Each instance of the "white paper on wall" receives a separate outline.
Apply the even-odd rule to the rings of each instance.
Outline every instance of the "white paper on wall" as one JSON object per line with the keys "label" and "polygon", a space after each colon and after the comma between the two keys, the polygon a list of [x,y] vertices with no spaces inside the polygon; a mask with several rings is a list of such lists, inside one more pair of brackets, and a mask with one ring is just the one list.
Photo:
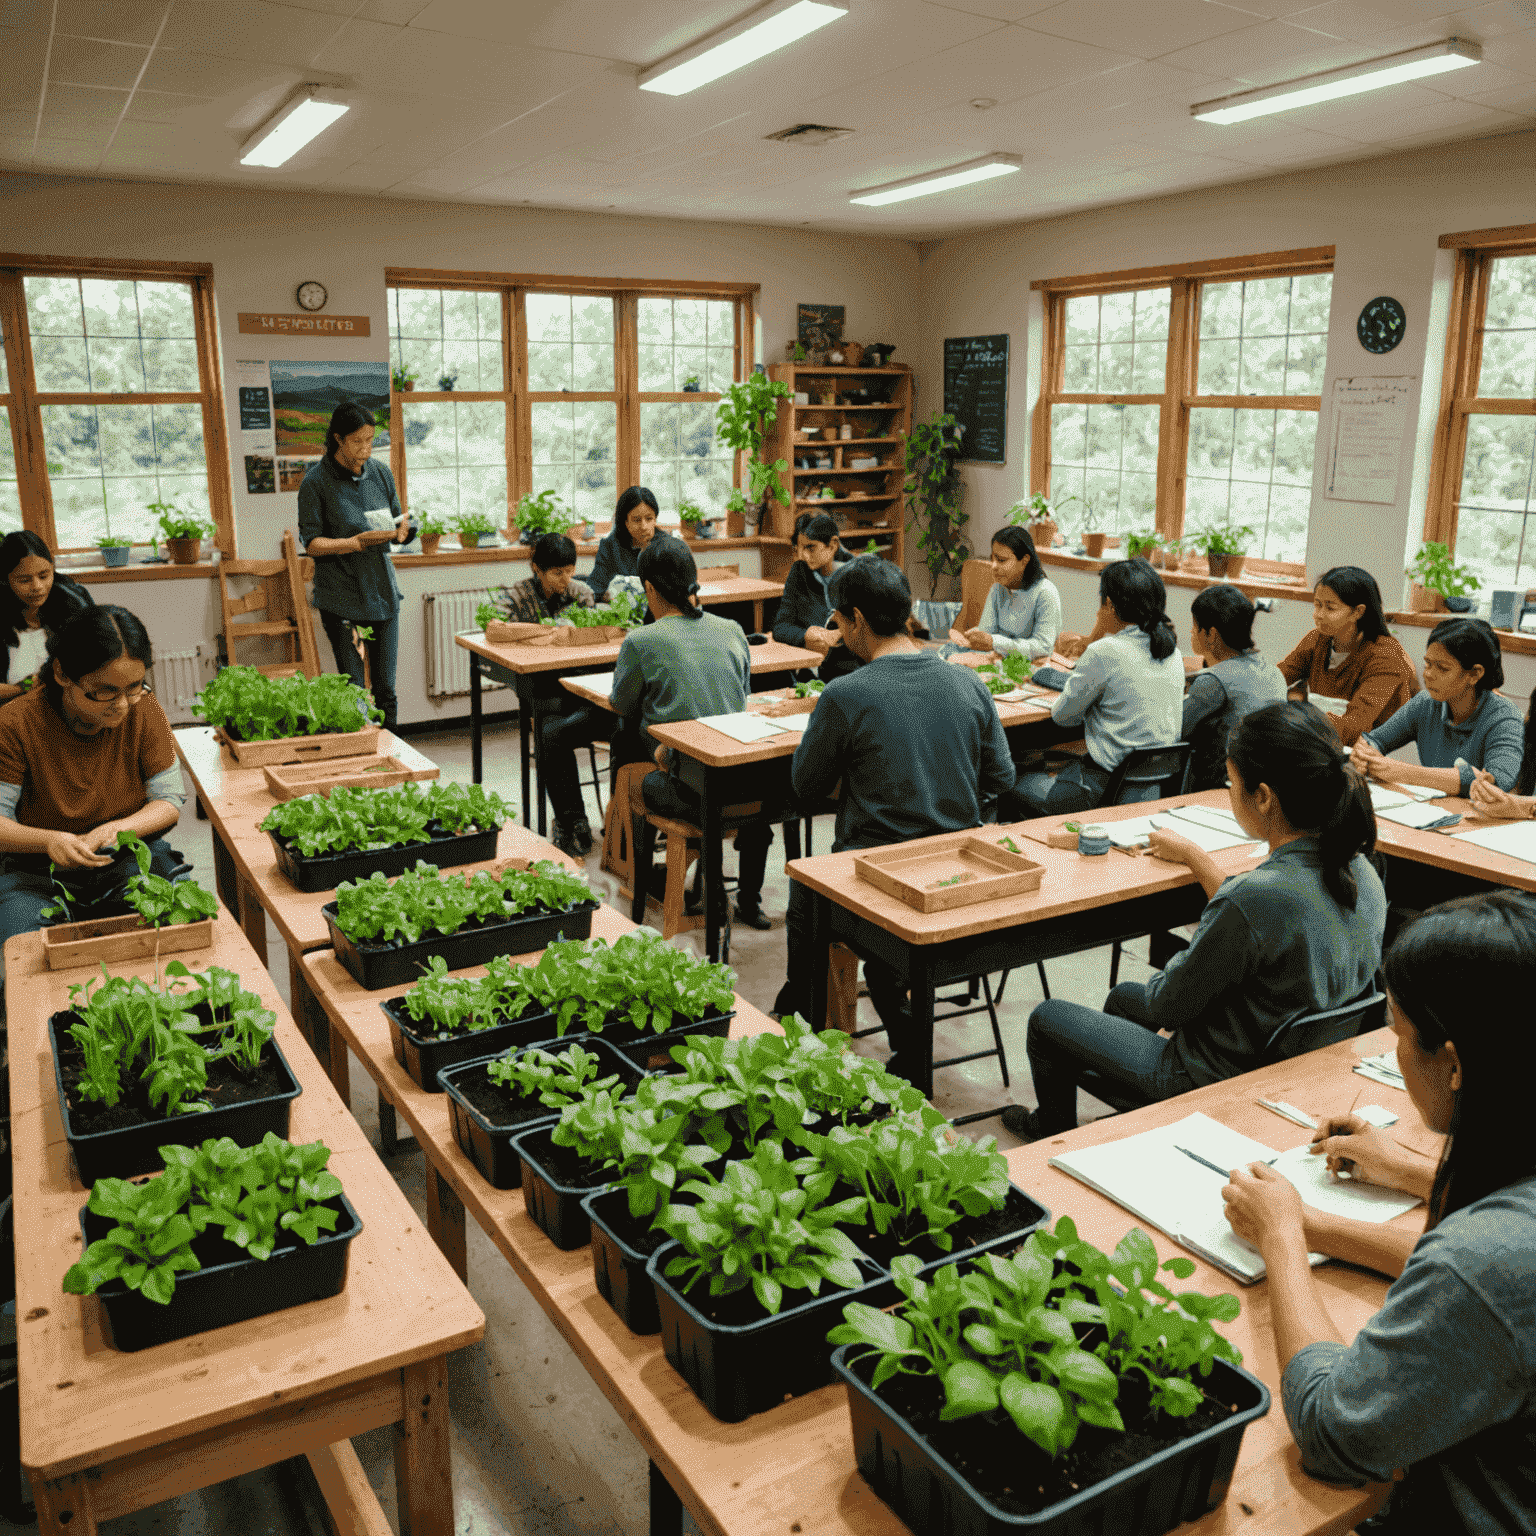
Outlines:
{"label": "white paper on wall", "polygon": [[1389,504],[1395,502],[1404,440],[1409,426],[1408,405],[1415,379],[1407,376],[1391,378],[1354,378],[1334,380],[1326,495],[1334,500]]}

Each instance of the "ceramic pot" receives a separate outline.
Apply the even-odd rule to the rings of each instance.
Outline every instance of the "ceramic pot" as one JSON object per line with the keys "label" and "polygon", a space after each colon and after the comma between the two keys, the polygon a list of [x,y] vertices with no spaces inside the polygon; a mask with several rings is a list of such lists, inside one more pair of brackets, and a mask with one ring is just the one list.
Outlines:
{"label": "ceramic pot", "polygon": [[1102,558],[1108,534],[1101,532],[1083,534],[1083,542],[1086,553],[1091,558]]}
{"label": "ceramic pot", "polygon": [[419,537],[422,555],[435,555],[438,551],[442,534],[421,534]]}
{"label": "ceramic pot", "polygon": [[108,567],[124,567],[130,563],[132,550],[130,546],[99,546],[99,550],[104,565]]}
{"label": "ceramic pot", "polygon": [[166,539],[167,554],[172,564],[196,564],[200,554],[202,541],[199,537],[189,539]]}

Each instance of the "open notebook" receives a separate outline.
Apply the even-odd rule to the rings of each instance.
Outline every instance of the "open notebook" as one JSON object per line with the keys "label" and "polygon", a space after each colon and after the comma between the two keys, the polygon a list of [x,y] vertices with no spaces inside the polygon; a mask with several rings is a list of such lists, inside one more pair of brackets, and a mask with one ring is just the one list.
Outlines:
{"label": "open notebook", "polygon": [[1451,835],[1467,843],[1536,864],[1536,822],[1526,820],[1507,822],[1499,825],[1480,827]]}
{"label": "open notebook", "polygon": [[[1146,816],[1101,823],[1114,846],[1128,850],[1145,849],[1153,828],[1164,828],[1189,840],[1205,851],[1211,853],[1245,845],[1257,852],[1265,847],[1248,836],[1230,813],[1216,808],[1196,806],[1187,806]],[[1091,824],[1091,816],[1084,812],[1083,825]]]}
{"label": "open notebook", "polygon": [[[1051,1164],[1086,1184],[1244,1284],[1254,1283],[1267,1273],[1258,1250],[1236,1236],[1226,1218],[1220,1192],[1229,1179],[1187,1156],[1181,1147],[1227,1170],[1256,1161],[1266,1161],[1298,1188],[1304,1202],[1320,1210],[1371,1222],[1384,1222],[1419,1204],[1417,1197],[1328,1175],[1324,1157],[1311,1155],[1304,1144],[1282,1154],[1197,1112],[1168,1126],[1051,1158]],[[1314,1266],[1326,1261],[1326,1255],[1314,1253],[1308,1259]]]}

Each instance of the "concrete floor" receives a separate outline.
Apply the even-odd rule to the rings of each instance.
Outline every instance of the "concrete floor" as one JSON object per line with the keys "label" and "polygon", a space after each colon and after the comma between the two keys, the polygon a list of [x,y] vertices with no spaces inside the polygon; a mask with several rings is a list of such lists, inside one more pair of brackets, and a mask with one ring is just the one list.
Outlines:
{"label": "concrete floor", "polygon": [[[646,1456],[489,1240],[472,1221],[468,1225],[468,1285],[488,1318],[485,1340],[450,1357],[457,1536],[639,1536],[648,1529]],[[245,1476],[104,1524],[108,1536],[319,1536],[328,1529],[308,1466],[297,1461]],[[940,1071],[934,1102],[951,1117],[1015,1101],[1034,1105],[1025,1050],[1026,1018],[1042,996],[1036,972],[1012,974],[999,1013],[1013,1084],[1004,1091],[994,1058]],[[734,930],[732,959],[741,996],[767,1010],[784,978],[785,953],[782,920],[789,890],[780,851],[771,854],[763,907],[776,921],[772,931]],[[1107,949],[1049,963],[1052,995],[1098,1006],[1109,988]],[[486,783],[517,804],[516,724],[487,730]],[[360,1436],[355,1446],[391,1520],[395,1518],[391,1430]],[[445,779],[469,779],[469,732],[455,731],[414,738],[413,744],[441,765]],[[935,1055],[942,1057],[987,1047],[991,1034],[984,1014],[936,1030]],[[172,838],[211,885],[212,859],[209,828],[188,809]],[[424,1221],[423,1159],[408,1141],[387,1163]],[[353,1108],[359,1122],[376,1142],[377,1100],[366,1072],[353,1065]],[[1128,947],[1120,978],[1141,981],[1148,974],[1144,942]],[[288,994],[282,941],[269,926],[269,948],[278,989]],[[599,871],[595,850],[586,871],[594,887],[617,904],[616,881]],[[1015,1142],[994,1118],[969,1128],[970,1135],[996,1135],[1004,1149]],[[856,1049],[883,1057],[883,1035],[856,1041]],[[1085,1121],[1107,1111],[1085,1094],[1079,1112]],[[817,827],[818,848],[830,847],[831,822],[825,818]],[[694,932],[675,941],[702,955],[702,935]],[[861,1028],[878,1023],[866,999],[861,1004]],[[0,1536],[22,1529],[0,1518]],[[594,804],[588,807],[593,826],[601,824]]]}

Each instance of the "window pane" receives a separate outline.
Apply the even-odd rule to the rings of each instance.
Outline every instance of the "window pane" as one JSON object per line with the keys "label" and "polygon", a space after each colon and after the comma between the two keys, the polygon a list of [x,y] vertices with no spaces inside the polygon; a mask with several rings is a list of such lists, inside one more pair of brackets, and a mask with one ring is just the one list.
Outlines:
{"label": "window pane", "polygon": [[1159,406],[1147,405],[1057,405],[1052,410],[1052,498],[1059,507],[1067,496],[1077,496],[1081,505],[1068,505],[1061,515],[1064,526],[1081,536],[1089,508],[1096,516],[1098,529],[1114,536],[1153,525],[1155,517]]}
{"label": "window pane", "polygon": [[695,376],[703,390],[722,391],[733,381],[735,333],[734,305],[730,302],[695,299],[642,298],[638,301],[639,387],[642,391],[670,392],[681,390],[688,377]]}
{"label": "window pane", "polygon": [[1533,488],[1533,466],[1536,462],[1536,417],[1470,415],[1467,443],[1457,517],[1456,559],[1476,572],[1484,585],[1512,585],[1524,588],[1536,583],[1536,492]]}
{"label": "window pane", "polygon": [[1170,289],[1158,288],[1125,293],[1067,299],[1063,391],[1079,393],[1162,393],[1165,388]]}
{"label": "window pane", "polygon": [[24,280],[38,389],[45,391],[120,393],[154,391],[198,391],[199,381],[191,287],[186,283],[28,277]]}
{"label": "window pane", "polygon": [[532,427],[533,490],[553,489],[573,512],[572,521],[612,517],[616,496],[617,407],[613,402],[539,402],[531,405]]}
{"label": "window pane", "polygon": [[18,530],[22,527],[22,521],[9,410],[0,406],[0,535]]}
{"label": "window pane", "polygon": [[1536,256],[1495,258],[1490,276],[1478,394],[1487,397],[1536,399]]}
{"label": "window pane", "polygon": [[1191,411],[1187,469],[1185,532],[1193,534],[1224,526],[1248,525],[1253,531],[1245,552],[1258,558],[1304,562],[1318,416],[1314,411],[1254,410],[1196,408]]}
{"label": "window pane", "polygon": [[504,388],[500,332],[500,295],[464,290],[431,290],[395,289],[389,294],[390,356],[392,368],[405,367],[414,372],[417,389],[439,390],[447,378],[451,387],[462,391],[499,390]]}
{"label": "window pane", "polygon": [[1238,394],[1279,395],[1320,394],[1325,364],[1331,273],[1202,285],[1197,389],[1203,395]]}
{"label": "window pane", "polygon": [[641,481],[655,492],[664,512],[674,512],[680,499],[691,499],[712,516],[724,516],[724,502],[730,493],[733,462],[730,450],[722,448],[715,441],[715,407],[711,402],[681,403],[641,402]]}
{"label": "window pane", "polygon": [[528,294],[525,299],[529,385],[534,391],[555,390],[607,391],[615,388],[613,302],[610,298],[580,295]]}
{"label": "window pane", "polygon": [[473,510],[485,511],[499,528],[508,521],[506,446],[506,407],[500,402],[402,402],[409,510],[419,519],[429,516],[450,520],[459,514]]}

